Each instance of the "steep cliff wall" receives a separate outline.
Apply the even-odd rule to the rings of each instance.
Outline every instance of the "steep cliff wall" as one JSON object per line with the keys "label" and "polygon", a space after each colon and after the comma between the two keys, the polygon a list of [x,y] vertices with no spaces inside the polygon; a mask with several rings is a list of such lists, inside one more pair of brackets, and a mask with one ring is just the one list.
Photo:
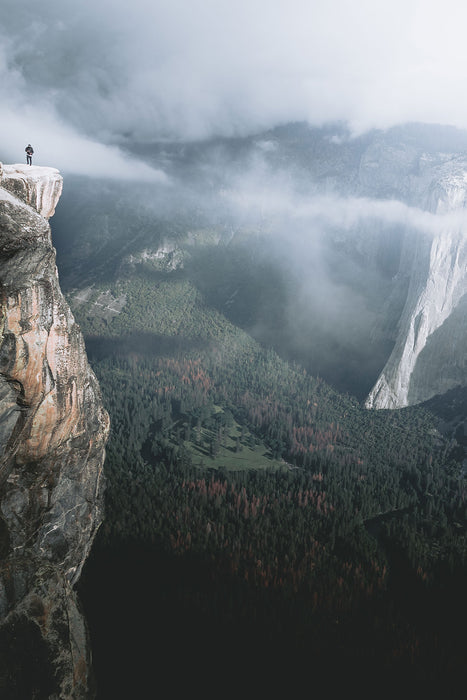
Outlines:
{"label": "steep cliff wall", "polygon": [[82,335],[60,291],[48,218],[53,214],[62,189],[62,178],[54,168],[3,165],[0,169],[0,686],[2,697],[92,698],[89,657],[85,627],[73,590],[102,518],[103,461],[109,426],[108,416],[103,408],[98,383],[88,364]]}
{"label": "steep cliff wall", "polygon": [[421,402],[461,384],[467,384],[467,327],[467,232],[463,214],[467,200],[467,162],[460,158],[432,172],[433,178],[426,191],[423,203],[425,209],[437,215],[439,223],[434,233],[419,234],[413,259],[409,290],[404,310],[400,320],[395,347],[374,387],[367,398],[366,406],[370,408],[396,408]]}

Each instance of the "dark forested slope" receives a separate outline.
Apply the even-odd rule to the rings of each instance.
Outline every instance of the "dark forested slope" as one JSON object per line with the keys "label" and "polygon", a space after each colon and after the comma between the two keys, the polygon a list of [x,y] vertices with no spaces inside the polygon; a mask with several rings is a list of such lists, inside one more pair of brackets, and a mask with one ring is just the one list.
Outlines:
{"label": "dark forested slope", "polygon": [[[71,181],[53,221],[61,281],[84,333],[89,357],[100,382],[112,425],[105,468],[107,475],[106,516],[82,579],[81,594],[91,629],[99,698],[144,697],[168,681],[172,690],[277,688],[282,679],[288,691],[296,681],[312,686],[372,682],[372,690],[412,680],[418,689],[459,689],[467,656],[465,637],[466,603],[465,403],[462,392],[439,397],[422,406],[394,411],[367,411],[361,404],[391,352],[410,281],[411,247],[402,227],[371,218],[350,227],[339,219],[334,227],[333,208],[353,197],[374,197],[379,203],[403,197],[426,148],[457,148],[455,134],[445,142],[416,128],[350,139],[345,134],[295,125],[251,139],[144,147],[144,157],[167,170],[170,187],[110,182]],[[324,196],[327,210],[306,218],[294,215]]]}
{"label": "dark forested slope", "polygon": [[[457,440],[442,436],[441,425],[428,410],[366,411],[355,398],[339,394],[322,380],[264,348],[208,304],[187,271],[161,272],[142,265],[113,283],[113,298],[126,297],[122,311],[106,319],[95,313],[99,290],[74,310],[86,335],[89,356],[101,384],[113,426],[105,463],[108,481],[105,519],[84,576],[82,592],[94,639],[95,665],[103,697],[114,697],[123,686],[129,692],[153,654],[165,669],[187,664],[194,671],[204,658],[195,639],[205,628],[209,630],[208,655],[213,661],[212,677],[235,655],[241,674],[251,663],[251,653],[266,663],[270,654],[279,654],[285,665],[306,658],[306,667],[325,675],[334,663],[348,672],[408,675],[420,682],[459,677],[466,649],[462,634],[466,564],[466,520],[465,483]],[[122,656],[119,674],[112,674],[116,654]],[[149,645],[143,631],[148,626],[155,631]],[[123,602],[131,598],[128,616]]]}

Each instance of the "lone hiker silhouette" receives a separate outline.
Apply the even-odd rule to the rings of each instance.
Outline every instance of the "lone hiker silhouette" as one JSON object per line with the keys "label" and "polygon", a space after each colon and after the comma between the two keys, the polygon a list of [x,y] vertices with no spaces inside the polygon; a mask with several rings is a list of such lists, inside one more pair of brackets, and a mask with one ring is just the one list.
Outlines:
{"label": "lone hiker silhouette", "polygon": [[28,165],[32,165],[32,156],[34,152],[33,148],[32,148],[31,144],[27,144],[29,145],[25,148],[25,151],[27,155],[27,163]]}

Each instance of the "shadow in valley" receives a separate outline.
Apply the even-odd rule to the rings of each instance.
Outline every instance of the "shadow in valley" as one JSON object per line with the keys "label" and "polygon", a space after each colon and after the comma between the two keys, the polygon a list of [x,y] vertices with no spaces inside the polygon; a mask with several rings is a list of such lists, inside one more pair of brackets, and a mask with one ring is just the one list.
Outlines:
{"label": "shadow in valley", "polygon": [[136,354],[142,356],[172,356],[176,354],[205,349],[206,345],[205,339],[189,338],[185,336],[170,336],[151,333],[134,333],[117,337],[91,336],[86,336],[85,341],[88,356],[91,361],[99,361],[110,356],[119,357],[126,357]]}

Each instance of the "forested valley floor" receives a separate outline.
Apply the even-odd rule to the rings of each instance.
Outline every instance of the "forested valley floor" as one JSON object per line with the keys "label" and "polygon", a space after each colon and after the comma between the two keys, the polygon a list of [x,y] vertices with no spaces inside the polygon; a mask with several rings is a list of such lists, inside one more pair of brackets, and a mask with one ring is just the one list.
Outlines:
{"label": "forested valley floor", "polygon": [[208,303],[187,272],[162,272],[143,264],[115,281],[109,294],[126,302],[107,318],[95,313],[94,301],[109,288],[97,288],[78,304],[69,298],[85,336],[90,361],[99,379],[112,425],[105,467],[107,482],[105,517],[78,588],[90,626],[98,698],[144,697],[142,686],[169,681],[173,689],[272,688],[306,681],[310,686],[356,683],[414,683],[416,687],[458,688],[463,680],[467,651],[465,636],[467,567],[466,494],[462,416],[466,416],[462,392],[426,406],[394,411],[366,411],[357,399],[339,393],[325,382],[259,344]]}

